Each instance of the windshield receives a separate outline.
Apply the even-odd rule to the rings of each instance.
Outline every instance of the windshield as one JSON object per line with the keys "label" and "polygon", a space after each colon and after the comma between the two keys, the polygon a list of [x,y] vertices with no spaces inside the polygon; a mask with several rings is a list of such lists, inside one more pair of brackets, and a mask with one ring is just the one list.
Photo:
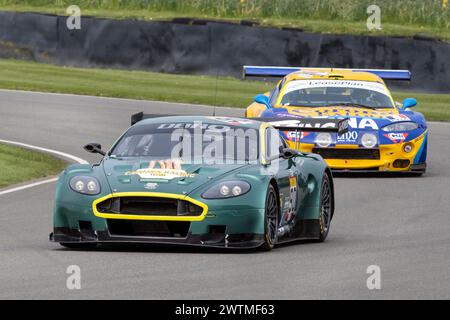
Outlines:
{"label": "windshield", "polygon": [[206,163],[210,164],[229,163],[257,161],[258,157],[258,130],[252,129],[211,124],[165,123],[161,124],[138,125],[130,128],[115,145],[110,153],[110,157],[144,157],[155,161],[168,160],[179,160],[183,163],[188,164]]}
{"label": "windshield", "polygon": [[280,102],[281,106],[315,107],[334,106],[345,105],[359,107],[364,107],[376,109],[381,108],[394,108],[393,102],[390,96],[389,92],[383,84],[374,82],[337,80],[295,80],[288,83],[285,87]]}

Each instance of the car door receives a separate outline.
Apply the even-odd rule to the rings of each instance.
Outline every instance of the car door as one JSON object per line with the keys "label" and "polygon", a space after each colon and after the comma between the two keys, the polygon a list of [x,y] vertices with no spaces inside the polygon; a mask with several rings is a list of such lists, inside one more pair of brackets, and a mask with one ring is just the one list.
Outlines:
{"label": "car door", "polygon": [[286,159],[279,157],[280,151],[280,146],[287,149],[287,145],[277,129],[270,127],[266,129],[266,158],[271,160],[270,167],[272,173],[276,180],[279,189],[280,209],[279,223],[278,227],[280,237],[288,237],[291,230],[295,224],[296,220],[296,214],[299,201],[298,196],[299,192],[299,183],[298,179],[299,173],[297,166],[297,162],[296,158]]}

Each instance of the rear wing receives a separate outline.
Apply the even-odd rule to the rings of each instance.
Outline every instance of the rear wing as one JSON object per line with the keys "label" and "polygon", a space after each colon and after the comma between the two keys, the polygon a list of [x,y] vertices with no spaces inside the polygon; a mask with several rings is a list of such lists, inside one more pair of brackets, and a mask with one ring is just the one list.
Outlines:
{"label": "rear wing", "polygon": [[349,131],[349,118],[341,119],[317,118],[305,118],[285,117],[280,118],[254,118],[252,119],[268,123],[280,131],[291,131],[314,132],[336,132],[341,135]]}
{"label": "rear wing", "polygon": [[[347,132],[349,128],[349,118],[340,119],[320,118],[301,118],[285,116],[287,117],[269,118],[251,118],[249,119],[268,123],[280,131],[291,131],[314,132],[336,132],[341,135]],[[170,115],[145,114],[141,112],[131,116],[131,126],[145,119],[166,117]]]}
{"label": "rear wing", "polygon": [[244,81],[247,77],[284,77],[292,73],[297,72],[330,72],[330,71],[338,73],[341,70],[350,70],[354,72],[368,72],[376,75],[385,80],[391,80],[410,81],[412,77],[411,71],[407,70],[394,70],[372,69],[346,69],[314,68],[290,67],[254,66],[243,66],[243,77]]}
{"label": "rear wing", "polygon": [[145,119],[158,118],[170,116],[172,115],[154,114],[146,114],[142,112],[138,113],[131,116],[131,124],[132,126],[137,123]]}

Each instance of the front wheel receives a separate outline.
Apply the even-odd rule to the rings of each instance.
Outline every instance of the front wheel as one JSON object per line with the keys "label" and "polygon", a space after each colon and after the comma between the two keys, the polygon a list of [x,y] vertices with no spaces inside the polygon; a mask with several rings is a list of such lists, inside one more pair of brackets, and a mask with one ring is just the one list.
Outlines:
{"label": "front wheel", "polygon": [[320,215],[319,219],[320,229],[320,234],[319,241],[321,242],[325,241],[328,235],[331,223],[333,212],[333,198],[334,196],[332,192],[331,183],[330,177],[326,174],[325,174],[322,182],[320,198]]}
{"label": "front wheel", "polygon": [[278,224],[279,209],[278,200],[278,196],[273,186],[269,185],[266,197],[266,203],[264,224],[265,226],[264,242],[261,248],[264,251],[268,251],[272,250],[277,240]]}

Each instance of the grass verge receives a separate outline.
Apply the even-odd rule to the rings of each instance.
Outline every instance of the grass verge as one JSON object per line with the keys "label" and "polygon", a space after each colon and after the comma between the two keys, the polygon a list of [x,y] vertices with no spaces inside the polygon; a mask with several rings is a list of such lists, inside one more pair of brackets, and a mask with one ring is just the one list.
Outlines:
{"label": "grass verge", "polygon": [[[215,77],[186,75],[180,75],[124,70],[72,68],[14,60],[0,60],[0,88],[7,89],[79,94],[123,98],[177,102],[234,107],[245,107],[249,105],[256,94],[271,90],[275,84],[256,81],[244,81],[229,77],[216,79]],[[416,110],[424,113],[428,120],[441,121],[450,121],[450,94],[434,94],[410,92],[393,92],[394,97],[398,102],[407,97],[414,97],[420,102]]]}
{"label": "grass verge", "polygon": [[[434,0],[430,1],[416,0],[305,0],[228,0],[224,1],[210,0],[135,0],[127,1],[105,0],[94,1],[88,0],[81,0],[76,2],[81,9],[82,15],[86,15],[118,19],[131,18],[143,20],[165,20],[181,17],[236,20],[254,20],[266,26],[300,28],[312,32],[347,34],[382,35],[391,36],[410,36],[421,34],[440,39],[450,41],[450,11],[448,0]],[[74,1],[58,0],[0,0],[0,10],[28,12],[38,12],[65,15],[66,9]],[[379,5],[381,12],[382,31],[369,31],[366,22],[369,16],[367,12],[368,5]]]}
{"label": "grass verge", "polygon": [[68,165],[63,161],[55,158],[49,155],[23,149],[23,148],[0,144],[0,189],[12,185],[31,180],[45,177],[57,174]]}

